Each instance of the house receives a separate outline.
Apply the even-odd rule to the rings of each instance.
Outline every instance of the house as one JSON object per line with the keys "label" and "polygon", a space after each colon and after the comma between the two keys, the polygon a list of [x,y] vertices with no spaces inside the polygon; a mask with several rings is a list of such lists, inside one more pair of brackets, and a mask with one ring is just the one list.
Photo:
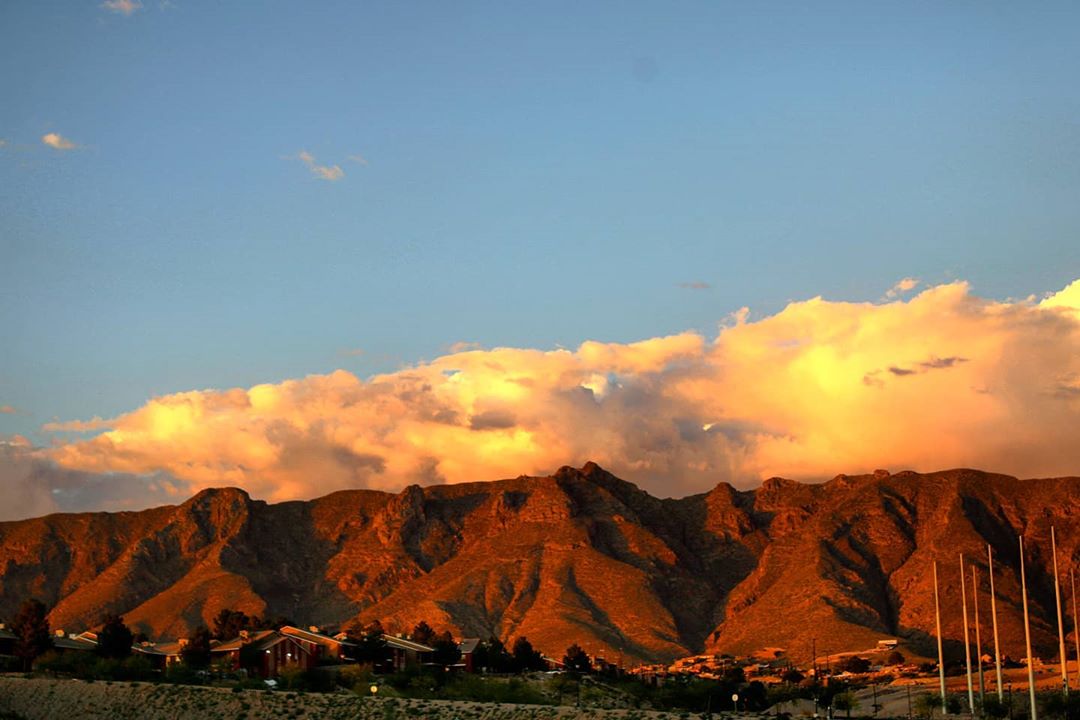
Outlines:
{"label": "house", "polygon": [[385,634],[383,637],[391,654],[391,665],[394,671],[398,671],[410,666],[420,665],[430,661],[435,648],[400,637]]}
{"label": "house", "polygon": [[889,638],[891,639],[882,639],[877,641],[877,648],[880,650],[891,650],[897,648],[899,641],[896,639]]}
{"label": "house", "polygon": [[163,670],[182,661],[181,653],[187,642],[187,638],[176,641],[165,643],[157,643],[145,642],[133,644],[132,651],[147,659],[156,670]]}
{"label": "house", "polygon": [[474,665],[473,656],[480,642],[480,638],[463,638],[458,644],[458,648],[461,655],[459,662],[456,666],[463,669],[467,672],[474,672]]}
{"label": "house", "polygon": [[243,669],[260,677],[269,678],[277,677],[285,668],[309,669],[315,666],[318,658],[318,647],[315,643],[272,630],[263,630],[254,632],[242,631],[240,636],[212,647],[211,654],[213,661],[224,661],[235,669]]}
{"label": "house", "polygon": [[56,635],[52,638],[54,650],[59,653],[76,652],[95,652],[98,643],[74,636],[64,636],[62,631],[57,631]]}
{"label": "house", "polygon": [[317,659],[321,661],[332,660],[347,660],[356,644],[341,635],[332,637],[318,632],[318,628],[312,627],[306,630],[292,626],[286,625],[279,629],[279,633],[314,644],[317,652]]}

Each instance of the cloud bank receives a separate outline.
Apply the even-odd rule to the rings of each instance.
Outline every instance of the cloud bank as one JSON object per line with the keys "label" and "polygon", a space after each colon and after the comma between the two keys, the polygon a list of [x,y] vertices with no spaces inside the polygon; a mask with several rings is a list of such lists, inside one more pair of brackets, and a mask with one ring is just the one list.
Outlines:
{"label": "cloud bank", "polygon": [[429,362],[364,380],[344,370],[245,389],[194,391],[153,398],[143,406],[113,419],[53,425],[49,430],[99,433],[38,451],[59,469],[84,473],[121,473],[125,479],[153,474],[160,487],[182,495],[207,486],[238,485],[268,500],[309,497],[352,486],[396,490],[409,483],[458,482],[540,473],[590,459],[660,495],[702,492],[725,480],[746,488],[773,474],[808,480],[879,468],[928,470],[970,465],[1029,477],[1080,473],[1080,444],[1074,441],[1080,417],[1080,283],[1041,301],[998,302],[974,296],[965,282],[931,287],[908,299],[881,304],[837,302],[817,298],[791,304],[775,315],[749,322],[746,310],[734,314],[711,339],[691,332],[626,344],[587,341],[574,350],[462,349]]}

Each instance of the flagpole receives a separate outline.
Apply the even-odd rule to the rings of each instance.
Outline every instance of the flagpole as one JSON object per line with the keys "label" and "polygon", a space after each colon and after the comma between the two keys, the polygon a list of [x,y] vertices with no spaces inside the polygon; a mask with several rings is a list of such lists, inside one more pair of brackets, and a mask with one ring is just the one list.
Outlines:
{"label": "flagpole", "polygon": [[1034,679],[1033,659],[1032,654],[1027,591],[1023,544],[1023,535],[1019,537],[1020,555],[1020,571],[1022,583],[1022,591],[1026,647],[1030,702],[1030,720],[1037,720],[1036,693]]}
{"label": "flagpole", "polygon": [[973,715],[975,711],[974,700],[974,694],[972,678],[971,652],[969,638],[969,624],[966,597],[966,583],[963,558],[963,554],[960,552],[960,567],[962,602],[963,630],[966,664],[966,672],[969,707],[970,711]]}
{"label": "flagpole", "polygon": [[[996,610],[996,599],[994,587],[993,562],[992,555],[992,546],[987,544],[989,568],[991,604],[993,625],[997,691],[999,701],[1004,701],[1004,695],[1002,673],[1001,656],[999,646],[998,626]],[[1080,638],[1078,638],[1077,652],[1078,656],[1078,663],[1080,663]],[[1075,607],[1075,595],[1074,597],[1074,609]]]}
{"label": "flagpole", "polygon": [[979,693],[980,707],[983,707],[985,692],[985,685],[982,661],[981,638],[981,628],[979,616],[978,591],[978,577],[976,565],[972,564],[972,582],[974,605],[975,636],[976,646],[976,658],[978,671]]}
{"label": "flagpole", "polygon": [[940,691],[943,715],[947,713],[945,673],[943,654],[943,648],[938,583],[937,564],[936,559],[933,564],[935,615],[939,669]]}
{"label": "flagpole", "polygon": [[1053,559],[1054,583],[1059,641],[1059,652],[1061,664],[1061,671],[1063,687],[1063,692],[1067,696],[1069,692],[1069,687],[1067,667],[1067,657],[1065,644],[1058,570],[1056,552],[1056,540],[1055,529],[1051,525],[1052,555]]}

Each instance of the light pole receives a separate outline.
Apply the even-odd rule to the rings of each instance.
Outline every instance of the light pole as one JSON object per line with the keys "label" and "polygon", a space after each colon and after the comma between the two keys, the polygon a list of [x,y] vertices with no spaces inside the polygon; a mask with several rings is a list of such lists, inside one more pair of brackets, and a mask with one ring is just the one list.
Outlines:
{"label": "light pole", "polygon": [[737,693],[733,693],[731,697],[733,702],[733,706],[734,712],[738,713],[738,708],[737,704],[739,699],[739,695]]}

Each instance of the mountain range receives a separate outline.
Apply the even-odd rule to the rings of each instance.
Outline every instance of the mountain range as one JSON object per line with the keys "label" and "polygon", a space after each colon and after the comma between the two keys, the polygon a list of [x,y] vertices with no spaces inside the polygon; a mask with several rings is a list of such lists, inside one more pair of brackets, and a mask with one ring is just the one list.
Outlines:
{"label": "mountain range", "polygon": [[551,476],[408,488],[397,494],[371,490],[340,491],[314,500],[267,504],[236,488],[206,489],[182,504],[134,512],[61,514],[0,524],[0,618],[10,618],[25,598],[36,597],[51,607],[51,626],[75,631],[97,625],[104,613],[122,614],[130,626],[155,638],[184,636],[226,607],[265,617],[288,616],[298,623],[344,627],[354,620],[380,620],[390,632],[407,632],[419,619],[462,636],[526,637],[548,654],[559,656],[571,642],[623,662],[664,660],[700,652],[748,653],[766,647],[782,648],[794,659],[871,647],[880,639],[898,637],[912,655],[935,656],[932,564],[938,562],[944,633],[950,655],[962,655],[960,558],[976,566],[985,651],[991,637],[987,545],[993,547],[995,587],[1003,653],[1024,656],[1018,536],[1024,534],[1035,652],[1046,660],[1058,655],[1050,531],[1056,528],[1065,617],[1071,618],[1070,572],[1080,568],[1080,477],[1026,480],[974,470],[840,476],[816,485],[774,478],[749,491],[721,483],[707,493],[676,499],[657,498],[589,462],[581,468],[563,467]]}

